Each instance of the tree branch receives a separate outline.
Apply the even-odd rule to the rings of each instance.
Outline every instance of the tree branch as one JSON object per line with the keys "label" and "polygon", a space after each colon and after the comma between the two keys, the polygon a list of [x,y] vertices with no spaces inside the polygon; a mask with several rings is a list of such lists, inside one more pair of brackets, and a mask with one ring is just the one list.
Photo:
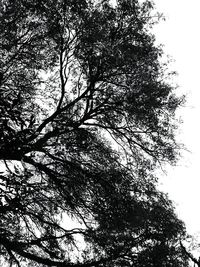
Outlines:
{"label": "tree branch", "polygon": [[181,241],[180,240],[180,245],[185,255],[187,255],[189,259],[190,259],[196,264],[199,266],[200,266],[200,261],[199,261],[189,252],[187,250],[184,245],[183,245]]}

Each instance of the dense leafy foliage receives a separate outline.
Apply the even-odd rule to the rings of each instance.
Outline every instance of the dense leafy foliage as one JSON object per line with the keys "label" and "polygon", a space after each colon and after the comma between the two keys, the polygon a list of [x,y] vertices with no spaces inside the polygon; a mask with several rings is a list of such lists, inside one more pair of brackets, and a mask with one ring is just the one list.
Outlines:
{"label": "dense leafy foliage", "polygon": [[175,96],[173,87],[165,81],[165,71],[160,62],[161,50],[154,45],[154,38],[148,31],[154,22],[151,13],[153,6],[149,0],[144,2],[120,0],[114,6],[109,1],[71,0],[14,0],[0,0],[0,126],[0,157],[2,171],[0,177],[0,241],[2,261],[10,262],[10,266],[135,266],[139,267],[146,266],[187,266],[187,261],[178,242],[185,234],[184,224],[176,217],[172,204],[165,195],[156,189],[156,180],[153,176],[153,169],[164,162],[175,163],[178,149],[174,136],[176,128],[175,111],[183,100]]}

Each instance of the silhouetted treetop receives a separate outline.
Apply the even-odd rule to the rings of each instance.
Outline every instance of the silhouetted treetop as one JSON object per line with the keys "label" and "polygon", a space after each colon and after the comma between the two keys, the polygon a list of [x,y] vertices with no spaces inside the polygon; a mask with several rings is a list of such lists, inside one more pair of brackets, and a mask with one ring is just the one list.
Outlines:
{"label": "silhouetted treetop", "polygon": [[76,267],[103,266],[160,266],[187,266],[187,261],[180,248],[179,239],[185,235],[184,224],[177,218],[172,204],[168,197],[156,188],[156,180],[153,175],[154,168],[163,162],[176,163],[179,147],[175,139],[177,124],[174,113],[184,100],[175,95],[173,86],[169,84],[164,64],[161,63],[162,49],[155,45],[150,29],[157,20],[156,15],[151,15],[154,7],[151,1],[119,0],[114,5],[112,1],[68,0],[14,0],[1,0],[0,6],[0,156],[2,171],[0,175],[0,242],[2,258],[12,266],[72,266]]}

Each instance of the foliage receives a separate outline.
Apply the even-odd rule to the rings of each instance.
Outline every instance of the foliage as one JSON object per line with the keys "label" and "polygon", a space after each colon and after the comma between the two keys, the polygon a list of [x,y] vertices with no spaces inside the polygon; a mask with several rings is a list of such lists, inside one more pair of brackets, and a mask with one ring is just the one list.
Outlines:
{"label": "foliage", "polygon": [[14,0],[1,0],[0,5],[0,123],[1,127],[0,140],[0,157],[2,169],[0,180],[0,211],[1,215],[0,230],[1,256],[13,266],[89,266],[187,266],[187,261],[180,248],[179,239],[185,235],[184,224],[176,217],[172,204],[165,195],[156,189],[156,180],[152,174],[155,167],[163,162],[176,163],[178,147],[174,137],[176,128],[175,111],[184,99],[175,96],[173,87],[165,82],[165,71],[159,60],[163,51],[154,45],[154,38],[148,30],[155,22],[151,16],[153,5],[149,0],[145,2],[118,0],[116,6],[111,5],[108,1],[72,0],[44,0],[38,1]]}

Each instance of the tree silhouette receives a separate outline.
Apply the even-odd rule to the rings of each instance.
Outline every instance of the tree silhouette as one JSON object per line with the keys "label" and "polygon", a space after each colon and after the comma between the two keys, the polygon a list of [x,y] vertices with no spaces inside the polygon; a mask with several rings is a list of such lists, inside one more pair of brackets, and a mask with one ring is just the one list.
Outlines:
{"label": "tree silhouette", "polygon": [[154,45],[154,36],[150,34],[149,28],[156,22],[151,14],[153,6],[149,0],[145,2],[118,0],[115,7],[107,1],[76,0],[78,1],[54,0],[29,1],[23,0],[6,0],[0,2],[0,111],[0,156],[2,171],[0,177],[0,241],[2,261],[10,262],[10,266],[72,266],[76,267],[103,266],[187,266],[187,260],[182,251],[178,240],[185,235],[184,225],[176,216],[171,202],[166,195],[157,190],[153,171],[157,166],[166,162],[175,164],[179,148],[174,137],[177,126],[174,113],[184,99],[175,96],[174,89],[165,79],[165,67],[159,62],[163,51]]}

